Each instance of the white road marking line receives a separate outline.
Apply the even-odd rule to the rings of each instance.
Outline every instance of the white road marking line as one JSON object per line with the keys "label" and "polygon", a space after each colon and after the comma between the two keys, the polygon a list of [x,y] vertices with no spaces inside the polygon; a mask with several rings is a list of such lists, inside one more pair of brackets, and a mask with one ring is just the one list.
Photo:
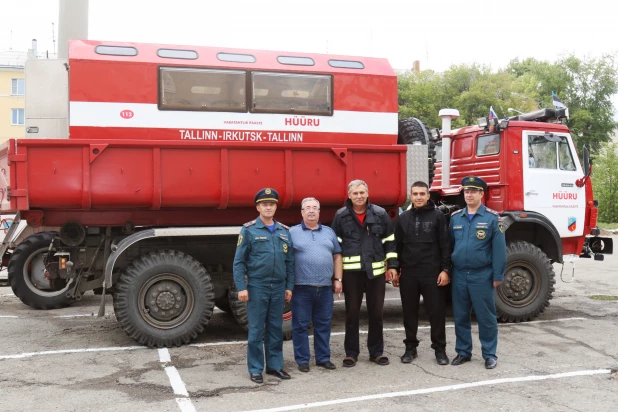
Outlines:
{"label": "white road marking line", "polygon": [[194,406],[189,398],[176,398],[176,401],[180,408],[182,412],[196,412],[196,410]]}
{"label": "white road marking line", "polygon": [[173,365],[169,367],[165,367],[164,369],[170,381],[173,390],[175,395],[179,395],[187,397],[189,396],[184,383],[181,378],[177,370]]}
{"label": "white road marking line", "polygon": [[18,318],[18,316],[6,315],[0,315],[0,318]]}
{"label": "white road marking line", "polygon": [[175,395],[183,396],[183,398],[175,398],[176,401],[179,407],[182,412],[196,412],[195,408],[190,399],[185,385],[177,369],[173,366],[166,366],[167,363],[171,362],[171,356],[167,348],[158,348],[159,359],[167,375]]}
{"label": "white road marking line", "polygon": [[379,394],[317,402],[308,403],[265,409],[253,410],[249,412],[278,412],[327,406],[341,404],[388,398],[403,397],[432,393],[466,389],[476,387],[513,383],[567,378],[581,376],[588,376],[602,374],[608,374],[612,371],[608,369],[600,369],[598,370],[584,370],[562,373],[547,375],[537,375],[498,379],[481,381],[452,385],[406,391]]}
{"label": "white road marking line", "polygon": [[158,348],[159,358],[161,363],[167,363],[171,361],[171,359],[169,351],[167,348],[160,348],[159,350]]}
{"label": "white road marking line", "polygon": [[[76,349],[36,352],[25,353],[14,355],[0,355],[0,359],[14,359],[45,355],[76,353],[90,352],[117,351],[145,349],[150,349],[144,346],[130,346],[128,347],[110,347],[96,348]],[[499,327],[524,326],[531,324],[546,323],[573,321],[585,321],[590,319],[579,317],[574,317],[570,318],[564,318],[549,320],[541,320],[517,323],[498,323]],[[189,344],[190,347],[209,347],[213,346],[242,345],[247,344],[247,341],[222,341],[224,342],[201,343]],[[383,331],[404,331],[403,327],[395,328],[384,328]],[[332,332],[330,336],[337,336],[344,335],[346,332]],[[419,326],[419,329],[430,329],[430,326]],[[453,328],[454,324],[447,324],[446,328]],[[369,332],[362,330],[358,333],[365,334]]]}
{"label": "white road marking line", "polygon": [[36,356],[47,355],[66,354],[77,353],[94,352],[117,351],[139,350],[144,349],[150,349],[145,346],[128,346],[126,347],[107,347],[95,348],[75,349],[59,350],[49,351],[33,352],[25,353],[14,355],[0,355],[0,359],[15,359],[31,357]]}

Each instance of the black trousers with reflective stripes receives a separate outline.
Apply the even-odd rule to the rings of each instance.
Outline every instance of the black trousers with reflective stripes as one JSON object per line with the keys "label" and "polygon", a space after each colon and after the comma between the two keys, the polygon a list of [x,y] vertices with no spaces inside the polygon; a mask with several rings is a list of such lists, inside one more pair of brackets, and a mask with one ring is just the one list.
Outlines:
{"label": "black trousers with reflective stripes", "polygon": [[419,306],[420,295],[423,295],[423,304],[429,317],[431,329],[431,348],[439,350],[443,350],[446,346],[445,320],[446,292],[447,288],[437,286],[437,276],[415,276],[403,268],[400,279],[400,290],[403,312],[404,325],[406,336],[404,340],[406,348],[415,347],[419,346],[419,340],[417,339]]}
{"label": "black trousers with reflective stripes", "polygon": [[368,333],[367,344],[370,357],[374,358],[383,354],[384,345],[383,334],[383,313],[385,293],[385,277],[382,275],[370,280],[365,271],[344,271],[343,278],[343,291],[345,295],[346,319],[345,336],[344,345],[346,356],[357,358],[360,353],[359,338],[359,318],[363,295],[365,293],[368,315]]}

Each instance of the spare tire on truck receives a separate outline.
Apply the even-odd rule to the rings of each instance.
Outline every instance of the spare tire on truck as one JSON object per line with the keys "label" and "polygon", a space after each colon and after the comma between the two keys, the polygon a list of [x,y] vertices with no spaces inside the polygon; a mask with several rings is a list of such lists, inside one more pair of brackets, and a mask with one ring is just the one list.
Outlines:
{"label": "spare tire on truck", "polygon": [[411,117],[412,118],[400,119],[399,121],[398,136],[398,144],[404,144],[408,145],[413,144],[422,144],[428,146],[428,184],[430,187],[435,175],[435,166],[436,158],[435,143],[432,138],[429,130],[425,124],[419,119]]}
{"label": "spare tire on truck", "polygon": [[116,290],[113,301],[116,318],[125,332],[139,343],[151,347],[161,347],[178,346],[188,343],[204,330],[212,315],[214,306],[214,290],[211,279],[203,265],[192,257],[182,252],[173,250],[159,250],[144,255],[134,260],[124,271],[116,283]]}
{"label": "spare tire on truck", "polygon": [[50,247],[57,233],[53,232],[40,232],[27,238],[15,248],[8,265],[8,280],[15,295],[25,304],[35,309],[58,309],[71,305],[76,299],[65,296],[67,292],[74,284],[72,279],[57,278],[49,273],[51,269],[48,259],[52,256],[55,249]]}

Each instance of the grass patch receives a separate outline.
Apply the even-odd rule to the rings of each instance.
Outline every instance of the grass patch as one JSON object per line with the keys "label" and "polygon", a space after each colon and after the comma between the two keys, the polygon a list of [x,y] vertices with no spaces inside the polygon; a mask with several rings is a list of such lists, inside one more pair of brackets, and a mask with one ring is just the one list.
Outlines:
{"label": "grass patch", "polygon": [[594,300],[609,301],[618,300],[618,296],[606,295],[594,295],[590,296],[590,299]]}
{"label": "grass patch", "polygon": [[611,230],[618,229],[618,223],[604,223],[598,222],[598,227],[603,228],[601,229]]}

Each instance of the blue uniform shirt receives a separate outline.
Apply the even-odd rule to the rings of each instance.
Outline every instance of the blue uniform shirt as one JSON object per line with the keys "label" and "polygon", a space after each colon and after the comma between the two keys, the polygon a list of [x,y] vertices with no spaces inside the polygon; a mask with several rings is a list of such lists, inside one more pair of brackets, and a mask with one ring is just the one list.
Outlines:
{"label": "blue uniform shirt", "polygon": [[453,245],[453,252],[451,258],[454,268],[458,270],[476,270],[490,268],[493,274],[493,281],[503,281],[506,267],[506,249],[505,236],[500,222],[498,213],[481,205],[470,221],[468,217],[467,207],[452,214],[450,221],[450,232]]}
{"label": "blue uniform shirt", "polygon": [[285,290],[292,290],[294,285],[294,254],[292,241],[287,227],[275,221],[275,228],[272,234],[259,217],[255,220],[244,224],[239,236],[233,266],[233,276],[237,291],[247,290],[247,284],[254,286],[285,285]]}
{"label": "blue uniform shirt", "polygon": [[314,230],[307,228],[303,221],[301,224],[291,227],[290,232],[293,241],[295,261],[295,285],[301,285],[324,286],[332,286],[332,278],[334,271],[333,254],[341,254],[341,249],[335,233],[330,227],[319,224],[318,228]]}

